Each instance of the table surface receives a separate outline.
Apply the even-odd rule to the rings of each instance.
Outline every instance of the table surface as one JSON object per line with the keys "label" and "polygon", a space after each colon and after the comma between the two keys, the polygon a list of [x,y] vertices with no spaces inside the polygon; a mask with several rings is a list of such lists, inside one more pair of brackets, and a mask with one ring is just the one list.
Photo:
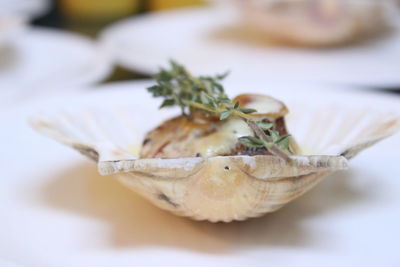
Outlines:
{"label": "table surface", "polygon": [[[397,211],[400,204],[400,169],[393,164],[399,157],[400,135],[389,138],[365,151],[351,161],[349,170],[332,175],[305,195],[276,212],[260,218],[227,224],[213,224],[185,219],[161,210],[120,184],[110,176],[101,176],[97,173],[95,164],[85,160],[82,155],[35,132],[26,124],[26,119],[39,114],[47,114],[51,117],[59,112],[70,115],[67,120],[59,120],[69,123],[75,118],[94,118],[91,112],[103,111],[115,118],[112,114],[129,114],[138,110],[147,116],[129,116],[129,119],[103,120],[107,127],[100,123],[88,123],[96,129],[123,129],[121,122],[128,122],[129,140],[139,136],[162,120],[173,115],[177,110],[158,110],[153,108],[160,103],[141,89],[150,86],[151,81],[116,83],[83,92],[70,92],[16,107],[0,114],[0,122],[3,127],[0,133],[0,140],[10,140],[2,144],[1,162],[7,162],[3,168],[0,183],[0,209],[2,216],[0,231],[0,266],[4,266],[3,260],[14,260],[26,266],[124,266],[159,266],[166,262],[179,266],[297,266],[397,266],[400,259],[396,236],[400,236],[400,215]],[[385,96],[337,87],[332,88],[297,84],[299,90],[292,92],[292,86],[254,82],[228,80],[229,94],[235,95],[243,92],[247,86],[255,93],[261,93],[266,88],[271,88],[270,93],[288,104],[290,111],[300,107],[303,112],[309,109],[333,107],[339,104],[344,107],[363,108],[379,107],[384,111],[400,112],[399,100]],[[308,141],[325,140],[313,134],[307,135],[309,123],[292,124],[289,117],[288,126],[301,144],[301,131]],[[346,114],[359,116],[359,112],[342,113],[312,112],[323,122],[328,117],[333,126]],[[311,123],[312,129],[322,129]],[[299,98],[306,107],[299,106]],[[307,120],[312,116],[299,116]],[[102,138],[110,134],[101,134]]]}

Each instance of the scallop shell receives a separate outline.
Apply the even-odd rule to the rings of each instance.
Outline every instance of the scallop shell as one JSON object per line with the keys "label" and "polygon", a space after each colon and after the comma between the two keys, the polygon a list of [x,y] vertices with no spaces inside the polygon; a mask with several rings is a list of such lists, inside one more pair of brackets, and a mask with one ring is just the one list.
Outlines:
{"label": "scallop shell", "polygon": [[291,114],[287,118],[287,124],[290,131],[298,141],[305,155],[291,156],[295,164],[290,164],[274,156],[222,156],[206,158],[152,159],[137,159],[132,152],[132,127],[133,123],[128,114],[124,115],[116,111],[101,112],[97,111],[86,112],[84,117],[81,112],[53,114],[49,116],[38,116],[31,120],[31,125],[40,132],[75,149],[98,163],[98,170],[103,175],[115,174],[122,183],[151,201],[157,206],[178,215],[190,217],[197,220],[208,220],[212,222],[239,220],[260,216],[266,213],[275,211],[312,188],[330,173],[348,168],[348,161],[364,149],[389,136],[400,128],[400,119],[392,114],[373,112],[366,110],[348,110],[336,107],[313,109],[300,107],[296,110],[291,106]]}

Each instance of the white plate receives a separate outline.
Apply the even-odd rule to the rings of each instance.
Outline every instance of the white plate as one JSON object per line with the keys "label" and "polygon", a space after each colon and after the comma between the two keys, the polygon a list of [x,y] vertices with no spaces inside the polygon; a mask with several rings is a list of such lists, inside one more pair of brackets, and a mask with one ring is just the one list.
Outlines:
{"label": "white plate", "polygon": [[13,44],[2,48],[0,52],[0,107],[15,104],[19,101],[33,97],[43,93],[58,92],[64,89],[97,82],[103,80],[111,72],[111,63],[105,51],[93,41],[85,37],[70,33],[42,28],[31,28],[17,38]]}
{"label": "white plate", "polygon": [[[107,85],[98,90],[84,93],[71,93],[0,112],[1,167],[0,192],[0,261],[31,266],[188,266],[397,266],[400,261],[397,238],[400,234],[400,169],[398,162],[400,155],[400,134],[388,139],[362,153],[352,161],[350,170],[331,176],[307,194],[275,213],[241,223],[215,224],[196,222],[170,214],[155,207],[111,178],[97,175],[96,165],[74,151],[35,132],[29,128],[26,119],[41,110],[54,112],[59,110],[97,108],[142,107],[137,113],[138,125],[132,125],[141,131],[145,131],[155,123],[163,113],[155,110],[158,101],[153,100],[143,89],[148,82]],[[266,91],[284,100],[302,102],[305,106],[324,105],[335,103],[372,107],[400,112],[399,99],[345,89],[336,91],[325,88],[296,85],[296,91],[286,85],[252,82],[246,86],[242,83],[231,81],[227,87],[230,95],[250,87],[252,92]]]}
{"label": "white plate", "polygon": [[222,72],[226,70],[231,70],[233,75],[239,77],[261,77],[271,80],[314,81],[381,87],[394,87],[400,85],[400,28],[390,37],[361,45],[332,49],[323,49],[317,50],[296,48],[274,47],[268,47],[252,41],[233,37],[221,36],[221,31],[234,27],[238,20],[233,11],[217,8],[206,8],[204,9],[186,9],[178,11],[163,12],[125,20],[111,26],[103,32],[102,37],[103,44],[109,49],[122,66],[147,73],[153,73],[170,58],[176,59],[189,66],[196,73]]}
{"label": "white plate", "polygon": [[38,17],[42,15],[49,10],[51,4],[50,0],[0,0],[0,8],[1,6],[0,14],[16,15],[31,18]]}
{"label": "white plate", "polygon": [[[23,18],[18,16],[4,16],[0,14],[0,52],[6,45],[10,45],[14,40],[16,38],[22,33],[26,26],[26,19]],[[1,51],[0,53],[0,58],[1,56]]]}

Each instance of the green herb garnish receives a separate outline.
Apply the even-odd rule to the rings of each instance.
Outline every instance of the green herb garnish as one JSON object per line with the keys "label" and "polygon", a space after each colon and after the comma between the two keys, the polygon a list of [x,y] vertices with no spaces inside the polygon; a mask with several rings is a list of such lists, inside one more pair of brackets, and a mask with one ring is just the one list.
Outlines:
{"label": "green herb garnish", "polygon": [[239,102],[234,103],[226,94],[223,87],[220,83],[228,74],[228,72],[221,75],[193,77],[182,65],[170,60],[170,69],[161,69],[155,76],[157,84],[146,89],[155,97],[160,97],[165,98],[159,108],[174,106],[179,106],[183,116],[190,117],[193,112],[201,112],[208,116],[218,116],[220,120],[225,120],[232,116],[238,117],[244,120],[252,130],[255,136],[245,136],[239,138],[239,142],[250,148],[265,148],[271,153],[282,158],[287,161],[290,160],[287,152],[291,153],[289,145],[289,135],[285,136],[280,136],[278,132],[273,129],[274,123],[260,121],[250,114],[258,111],[254,109],[242,108]]}

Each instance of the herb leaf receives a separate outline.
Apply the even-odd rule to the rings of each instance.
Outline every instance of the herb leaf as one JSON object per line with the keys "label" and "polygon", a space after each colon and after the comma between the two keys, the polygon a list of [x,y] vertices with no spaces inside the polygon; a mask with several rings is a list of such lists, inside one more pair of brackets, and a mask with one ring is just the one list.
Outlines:
{"label": "herb leaf", "polygon": [[249,108],[237,108],[237,109],[245,114],[249,114],[252,113],[257,112],[257,110]]}
{"label": "herb leaf", "polygon": [[259,139],[252,136],[244,136],[239,138],[238,139],[240,143],[241,143],[247,147],[252,148],[260,148],[264,147],[264,143]]}
{"label": "herb leaf", "polygon": [[290,135],[286,135],[279,138],[275,143],[278,147],[279,148],[283,151],[287,151],[291,153],[292,153],[290,147]]}
{"label": "herb leaf", "polygon": [[232,114],[232,110],[229,110],[221,113],[219,118],[220,120],[224,120],[226,119]]}
{"label": "herb leaf", "polygon": [[165,99],[162,103],[159,108],[161,109],[161,108],[170,106],[174,106],[175,104],[175,100],[173,99]]}
{"label": "herb leaf", "polygon": [[273,123],[269,122],[264,122],[261,121],[257,122],[257,124],[261,129],[265,131],[271,129],[274,125]]}

